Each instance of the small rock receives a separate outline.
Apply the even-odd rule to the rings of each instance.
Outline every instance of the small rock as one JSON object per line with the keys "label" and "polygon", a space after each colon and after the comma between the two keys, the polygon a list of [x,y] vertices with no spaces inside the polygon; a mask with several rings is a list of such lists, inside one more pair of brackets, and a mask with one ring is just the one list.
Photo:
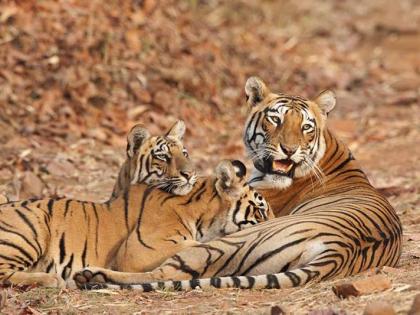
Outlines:
{"label": "small rock", "polygon": [[354,281],[340,284],[333,286],[332,291],[340,298],[347,298],[351,296],[358,296],[368,294],[375,292],[387,290],[387,289],[391,288],[391,282],[386,276],[382,275],[373,275],[375,276],[368,277],[364,279]]}
{"label": "small rock", "polygon": [[273,315],[279,315],[286,314],[286,313],[281,307],[276,305],[277,306],[272,306],[270,310],[270,314]]}
{"label": "small rock", "polygon": [[32,172],[28,171],[26,171],[23,176],[21,190],[20,194],[20,198],[23,199],[34,197],[40,197],[42,194],[43,190],[45,186],[44,184],[38,176]]}
{"label": "small rock", "polygon": [[392,315],[396,314],[396,313],[392,305],[386,302],[380,301],[375,301],[367,304],[364,311],[363,315]]}
{"label": "small rock", "polygon": [[410,234],[407,234],[407,240],[410,241],[420,241],[420,233],[414,233]]}

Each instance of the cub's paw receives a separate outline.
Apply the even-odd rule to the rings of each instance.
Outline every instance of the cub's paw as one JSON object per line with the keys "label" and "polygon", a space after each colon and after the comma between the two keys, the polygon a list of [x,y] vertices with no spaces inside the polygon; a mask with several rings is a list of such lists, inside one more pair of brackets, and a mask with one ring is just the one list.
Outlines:
{"label": "cub's paw", "polygon": [[80,289],[95,289],[104,288],[107,286],[103,283],[107,283],[107,279],[105,275],[102,271],[93,269],[85,269],[76,273],[73,277],[73,279],[75,282],[76,286]]}

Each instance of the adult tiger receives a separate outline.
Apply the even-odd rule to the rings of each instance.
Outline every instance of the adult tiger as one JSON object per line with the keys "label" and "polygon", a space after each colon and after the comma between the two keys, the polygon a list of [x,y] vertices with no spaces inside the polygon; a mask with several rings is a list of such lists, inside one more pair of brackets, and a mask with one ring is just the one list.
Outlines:
{"label": "adult tiger", "polygon": [[[282,288],[302,285],[314,279],[322,280],[340,276],[348,276],[372,267],[397,265],[401,253],[402,229],[400,221],[391,205],[369,182],[363,171],[358,167],[350,150],[325,127],[327,115],[334,107],[336,102],[334,94],[329,91],[322,92],[313,102],[302,97],[271,92],[259,78],[250,77],[245,87],[250,114],[245,127],[244,141],[254,163],[255,171],[251,181],[255,187],[259,187],[277,215],[290,214],[210,242],[202,246],[184,250],[151,272],[133,275],[128,283],[122,278],[113,278],[114,282],[100,285],[111,288],[127,287],[147,291],[162,288],[186,289],[195,287]],[[170,279],[175,281],[161,281]]]}
{"label": "adult tiger", "polygon": [[[186,194],[190,192],[197,178],[194,168],[182,143],[185,127],[183,121],[179,121],[163,136],[152,137],[145,128],[137,125],[128,133],[127,160],[123,166],[111,200],[103,204],[62,198],[46,199],[33,199],[17,202],[11,202],[0,205],[0,281],[15,284],[26,284],[37,283],[43,286],[64,286],[64,279],[70,279],[74,272],[88,265],[109,266],[119,247],[136,225],[145,192],[148,188],[156,190],[155,194],[164,193],[162,189],[172,194]],[[139,182],[145,183],[142,185],[131,185]]]}

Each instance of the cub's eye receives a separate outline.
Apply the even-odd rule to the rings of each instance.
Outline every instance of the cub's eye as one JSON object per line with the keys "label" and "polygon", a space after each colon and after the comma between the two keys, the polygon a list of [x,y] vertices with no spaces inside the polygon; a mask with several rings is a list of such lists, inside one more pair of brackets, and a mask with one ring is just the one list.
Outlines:
{"label": "cub's eye", "polygon": [[313,126],[309,124],[305,124],[302,126],[302,130],[306,131],[311,129],[312,127]]}
{"label": "cub's eye", "polygon": [[155,157],[160,160],[167,162],[169,162],[170,158],[165,154],[156,154]]}
{"label": "cub's eye", "polygon": [[188,152],[185,150],[183,150],[183,152],[184,156],[188,158],[189,156]]}
{"label": "cub's eye", "polygon": [[267,116],[268,121],[274,125],[280,125],[281,123],[281,119],[277,116]]}

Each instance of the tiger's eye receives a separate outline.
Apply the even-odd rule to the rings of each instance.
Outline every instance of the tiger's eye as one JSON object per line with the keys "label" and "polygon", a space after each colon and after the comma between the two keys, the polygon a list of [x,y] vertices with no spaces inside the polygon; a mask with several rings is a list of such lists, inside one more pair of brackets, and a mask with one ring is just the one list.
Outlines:
{"label": "tiger's eye", "polygon": [[311,129],[313,127],[309,124],[304,124],[302,128],[304,131]]}
{"label": "tiger's eye", "polygon": [[281,124],[281,119],[279,117],[275,116],[268,116],[267,118],[272,124],[277,125]]}
{"label": "tiger's eye", "polygon": [[169,157],[167,155],[163,154],[157,154],[156,157],[157,159],[167,162],[169,161]]}

